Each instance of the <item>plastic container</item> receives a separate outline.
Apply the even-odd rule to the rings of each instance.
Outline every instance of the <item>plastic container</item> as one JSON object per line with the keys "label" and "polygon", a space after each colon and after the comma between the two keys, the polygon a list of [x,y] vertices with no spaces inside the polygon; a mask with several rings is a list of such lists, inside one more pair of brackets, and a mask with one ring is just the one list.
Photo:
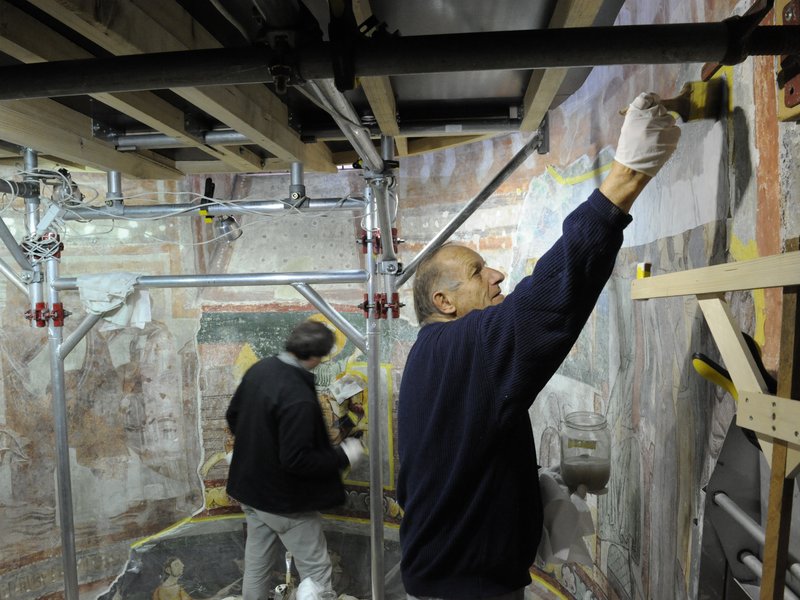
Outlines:
{"label": "plastic container", "polygon": [[610,436],[604,414],[587,411],[575,411],[565,416],[561,433],[561,475],[566,485],[572,490],[577,489],[581,483],[591,492],[601,492],[606,486],[610,477]]}

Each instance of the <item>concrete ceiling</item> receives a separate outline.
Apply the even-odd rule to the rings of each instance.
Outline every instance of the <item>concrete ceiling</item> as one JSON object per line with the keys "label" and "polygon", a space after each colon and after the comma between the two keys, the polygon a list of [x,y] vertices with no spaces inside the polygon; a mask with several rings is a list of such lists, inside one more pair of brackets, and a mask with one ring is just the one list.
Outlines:
{"label": "concrete ceiling", "polygon": [[[393,137],[400,157],[461,144],[501,133],[536,130],[547,111],[579,88],[590,68],[494,69],[459,67],[458,72],[431,72],[354,76],[351,45],[374,40],[379,55],[382,43],[428,36],[523,31],[613,24],[623,0],[402,0],[102,0],[0,0],[0,69],[19,69],[0,79],[4,99],[0,101],[0,160],[13,160],[25,147],[58,164],[122,172],[127,177],[165,179],[196,173],[286,170],[292,162],[301,161],[307,171],[330,171],[358,156],[328,113],[303,90],[303,70],[291,72],[285,90],[275,76],[237,85],[214,85],[221,75],[209,65],[207,77],[203,77],[204,62],[191,51],[221,49],[269,51],[271,75],[276,63],[291,70],[323,42],[330,51],[337,83],[360,125],[367,127],[377,145],[381,134]],[[179,84],[157,56],[150,65],[153,81],[124,84],[128,73],[115,57],[137,55],[141,57],[166,52],[187,52],[186,68],[194,69],[193,87]],[[40,78],[33,63],[56,63],[50,78]],[[101,69],[101,83],[91,82],[89,71]],[[436,52],[423,56],[423,62],[436,62]],[[246,70],[233,62],[229,71]]]}

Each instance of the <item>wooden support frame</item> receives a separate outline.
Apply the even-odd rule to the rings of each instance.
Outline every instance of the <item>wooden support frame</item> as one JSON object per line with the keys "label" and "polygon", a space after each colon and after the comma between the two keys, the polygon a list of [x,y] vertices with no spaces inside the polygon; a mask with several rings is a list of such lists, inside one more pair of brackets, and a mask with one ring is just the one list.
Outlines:
{"label": "wooden support frame", "polygon": [[[739,396],[737,411],[737,425],[756,431],[762,449],[771,467],[770,483],[760,600],[778,600],[784,597],[791,520],[794,479],[800,471],[800,400],[800,369],[794,368],[800,358],[800,317],[797,308],[800,285],[800,246],[796,240],[790,244],[790,251],[779,255],[633,280],[632,295],[633,300],[695,294]],[[723,292],[783,286],[783,299],[779,371],[777,395],[767,394],[765,382],[723,296]]]}

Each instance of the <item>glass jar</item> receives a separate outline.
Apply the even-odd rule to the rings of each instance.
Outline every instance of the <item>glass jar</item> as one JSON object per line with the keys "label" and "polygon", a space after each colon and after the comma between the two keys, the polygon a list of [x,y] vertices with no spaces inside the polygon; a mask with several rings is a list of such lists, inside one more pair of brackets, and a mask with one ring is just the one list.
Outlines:
{"label": "glass jar", "polygon": [[566,485],[573,491],[581,484],[585,485],[589,492],[598,492],[604,489],[610,477],[610,436],[604,415],[588,411],[575,411],[565,416],[561,433],[561,475]]}

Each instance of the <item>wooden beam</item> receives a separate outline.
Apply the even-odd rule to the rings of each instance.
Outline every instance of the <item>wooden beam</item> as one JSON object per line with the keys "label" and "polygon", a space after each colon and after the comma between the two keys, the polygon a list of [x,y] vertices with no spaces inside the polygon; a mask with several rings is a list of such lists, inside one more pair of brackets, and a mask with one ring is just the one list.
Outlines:
{"label": "wooden beam", "polygon": [[709,295],[707,296],[698,296],[697,300],[722,357],[724,363],[737,390],[746,390],[762,393],[767,393],[766,383],[736,321],[733,316],[728,305],[720,295]]}
{"label": "wooden beam", "polygon": [[[118,55],[221,47],[220,43],[195,21],[177,2],[158,0],[109,0],[99,3],[92,0],[31,0],[33,4],[113,54]],[[329,152],[324,144],[303,144],[298,135],[288,124],[288,112],[284,104],[264,86],[231,86],[223,88],[175,88],[175,92],[195,104],[202,110],[240,133],[278,158],[303,162],[307,170],[334,171],[335,167],[331,161]]]}
{"label": "wooden beam", "polygon": [[[397,111],[395,95],[388,75],[379,77],[367,77],[359,78],[359,82],[365,94],[382,134],[394,137],[395,142],[399,156],[405,156],[408,152],[408,145],[405,137],[400,136],[397,120]],[[373,15],[369,0],[353,0],[353,11],[358,25],[364,22]]]}
{"label": "wooden beam", "polygon": [[[188,175],[193,175],[223,173],[230,173],[230,169],[227,164],[220,161],[208,160],[199,160],[195,161],[176,161],[176,167],[184,173]],[[285,171],[288,172],[291,168],[291,162],[284,161],[275,158],[271,158],[265,160],[259,172]]]}
{"label": "wooden beam", "polygon": [[470,143],[492,138],[496,134],[472,134],[474,135],[450,136],[445,136],[426,138],[408,138],[408,156],[455,147]]}
{"label": "wooden beam", "polygon": [[[160,133],[175,138],[185,146],[197,148],[217,159],[227,162],[232,170],[239,171],[257,170],[261,162],[261,157],[252,157],[209,146],[185,129],[186,118],[183,112],[151,92],[128,92],[114,94],[100,93],[90,95],[95,99],[127,115]],[[0,51],[24,63],[34,63],[58,60],[68,60],[93,58],[91,54],[45,25],[4,0],[0,0]]]}
{"label": "wooden beam", "polygon": [[[719,350],[724,363],[737,390],[744,390],[761,393],[767,393],[766,384],[756,363],[732,314],[728,305],[720,295],[707,295],[696,298]],[[770,461],[772,454],[772,437],[756,431],[756,435],[766,459]]]}
{"label": "wooden beam", "polygon": [[796,285],[800,284],[800,252],[787,252],[783,254],[689,270],[646,278],[633,280],[631,293],[633,300],[641,300],[650,298],[697,294],[717,293],[731,291]]}
{"label": "wooden beam", "polygon": [[[306,169],[318,171],[335,171],[329,152],[323,143],[304,145],[297,133],[273,119],[271,114],[263,109],[263,105],[254,103],[237,88],[228,87],[180,88],[174,91],[206,112],[213,113],[215,117],[280,159],[288,161],[302,161]],[[264,93],[269,92],[263,87]]]}
{"label": "wooden beam", "polygon": [[[523,104],[523,117],[520,127],[521,131],[536,131],[551,105],[566,77],[569,72],[569,68],[551,68],[553,69],[534,70],[525,93]],[[562,0],[556,4],[556,8],[547,28],[585,27],[592,25],[604,3],[602,0]]]}
{"label": "wooden beam", "polygon": [[[760,600],[778,600],[784,597],[785,581],[792,514],[793,495],[797,470],[797,446],[788,444],[785,440],[775,440],[772,453],[770,486],[764,549]],[[780,356],[777,391],[780,396],[800,399],[800,369],[796,366],[800,358],[800,313],[798,309],[799,287],[785,288],[783,293]],[[800,244],[794,239],[789,245],[796,253]],[[796,428],[800,428],[800,419],[795,419],[791,422]],[[793,439],[798,440],[798,434],[795,430]]]}
{"label": "wooden beam", "polygon": [[148,153],[119,153],[109,144],[93,137],[91,119],[52,100],[19,100],[0,103],[0,129],[3,139],[20,146],[33,148],[41,153],[102,170],[114,170],[133,178],[156,179],[179,179],[183,174],[174,167],[174,163],[165,158]]}
{"label": "wooden beam", "polygon": [[785,441],[800,447],[800,403],[797,399],[785,398],[780,396],[748,391],[741,391],[737,389],[739,400],[737,406],[737,425],[763,433],[776,439]]}

